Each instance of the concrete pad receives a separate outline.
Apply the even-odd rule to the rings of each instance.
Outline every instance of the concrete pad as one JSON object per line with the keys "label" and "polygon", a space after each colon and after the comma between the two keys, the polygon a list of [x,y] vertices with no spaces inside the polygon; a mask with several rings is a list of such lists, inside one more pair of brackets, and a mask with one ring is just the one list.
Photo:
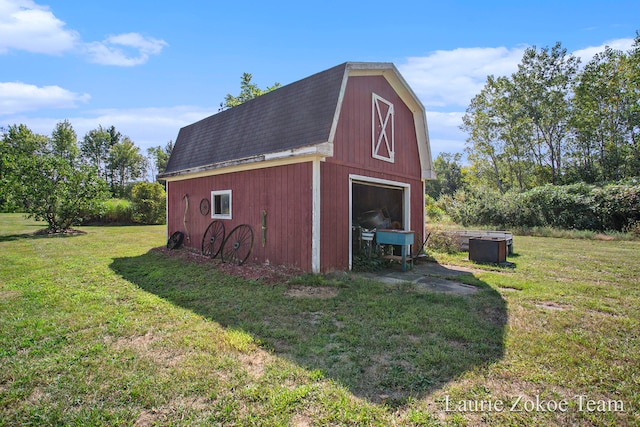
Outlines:
{"label": "concrete pad", "polygon": [[468,274],[472,274],[474,270],[463,267],[445,265],[441,265],[433,262],[423,262],[414,266],[414,268],[404,272],[400,269],[392,268],[378,272],[362,273],[363,276],[376,281],[391,285],[395,285],[408,282],[414,284],[416,292],[425,291],[439,292],[458,295],[469,295],[475,293],[478,289],[474,286],[459,282],[454,278]]}
{"label": "concrete pad", "polygon": [[451,280],[429,277],[425,277],[416,281],[416,289],[420,290],[438,292],[459,295],[468,295],[476,293],[479,290],[474,286]]}

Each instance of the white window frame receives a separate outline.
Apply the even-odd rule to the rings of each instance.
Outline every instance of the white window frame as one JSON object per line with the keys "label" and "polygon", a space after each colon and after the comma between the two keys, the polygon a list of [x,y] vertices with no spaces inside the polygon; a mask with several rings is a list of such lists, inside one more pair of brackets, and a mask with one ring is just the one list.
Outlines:
{"label": "white window frame", "polygon": [[[211,192],[211,219],[232,219],[232,190],[218,190]],[[217,213],[216,210],[215,196],[222,196],[227,194],[229,198],[229,214],[223,213]]]}
{"label": "white window frame", "polygon": [[[372,92],[372,158],[394,163],[395,157],[394,124],[395,113],[393,104],[380,96]],[[388,156],[380,154],[380,148],[384,142]],[[385,104],[388,108],[383,118],[380,104]],[[389,130],[391,134],[390,137],[387,132]],[[380,130],[376,129],[379,125]]]}

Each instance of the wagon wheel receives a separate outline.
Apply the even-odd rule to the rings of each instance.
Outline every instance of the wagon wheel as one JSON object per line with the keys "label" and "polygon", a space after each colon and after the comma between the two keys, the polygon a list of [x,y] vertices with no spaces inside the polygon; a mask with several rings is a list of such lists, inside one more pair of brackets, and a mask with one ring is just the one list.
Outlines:
{"label": "wagon wheel", "polygon": [[207,216],[209,214],[210,210],[210,203],[208,199],[204,198],[203,198],[200,203],[200,212],[203,216]]}
{"label": "wagon wheel", "polygon": [[179,231],[175,231],[169,238],[167,244],[167,248],[171,250],[179,248],[183,241],[184,237],[184,233],[183,233]]}
{"label": "wagon wheel", "polygon": [[251,252],[254,238],[252,228],[245,223],[234,228],[225,239],[221,253],[222,253],[222,261],[242,265],[248,258]]}
{"label": "wagon wheel", "polygon": [[208,226],[203,236],[201,251],[202,255],[214,258],[218,255],[222,247],[225,237],[225,228],[223,223],[218,220],[214,220]]}

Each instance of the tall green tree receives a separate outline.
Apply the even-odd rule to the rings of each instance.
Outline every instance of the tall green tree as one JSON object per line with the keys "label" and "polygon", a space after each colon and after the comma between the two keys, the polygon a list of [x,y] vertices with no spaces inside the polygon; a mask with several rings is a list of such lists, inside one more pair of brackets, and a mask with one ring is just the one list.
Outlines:
{"label": "tall green tree", "polygon": [[633,45],[623,60],[623,67],[625,75],[626,91],[624,92],[627,97],[626,104],[628,108],[624,116],[624,121],[627,135],[626,139],[629,145],[626,164],[628,176],[640,176],[640,33],[636,33],[636,37]]}
{"label": "tall green tree", "polygon": [[47,229],[53,233],[63,232],[99,210],[102,201],[108,197],[106,183],[98,177],[97,171],[92,167],[84,164],[76,167],[67,159],[57,154],[48,153],[29,159],[20,165],[21,174],[25,179],[25,184],[19,187],[17,195],[22,201],[26,213],[37,220],[43,220],[47,222]]}
{"label": "tall green tree", "polygon": [[11,126],[3,138],[2,147],[7,149],[10,167],[3,179],[7,185],[5,189],[8,194],[8,199],[21,211],[38,220],[46,220],[49,232],[60,232],[66,230],[86,216],[90,215],[97,210],[101,201],[107,196],[105,182],[98,178],[96,169],[88,165],[77,163],[73,154],[78,152],[77,142],[72,136],[76,134],[68,122],[62,122],[57,125],[50,140],[44,136],[35,134],[24,125]]}
{"label": "tall green tree", "polygon": [[434,161],[434,169],[436,173],[436,179],[427,181],[425,185],[425,190],[427,194],[435,199],[444,194],[448,195],[452,195],[463,186],[462,157],[462,153],[440,153]]}
{"label": "tall green tree", "polygon": [[571,141],[572,101],[579,62],[577,58],[567,54],[558,42],[553,48],[530,48],[525,51],[517,72],[508,77],[498,77],[488,76],[487,81],[481,92],[473,98],[464,116],[462,128],[467,134],[467,156],[471,164],[466,180],[481,185],[487,185],[502,192],[512,189],[523,191],[538,185],[566,181],[566,172],[571,161],[569,146]]}
{"label": "tall green tree", "polygon": [[143,176],[145,168],[145,159],[136,145],[129,138],[124,136],[121,141],[116,143],[110,148],[107,163],[107,167],[110,172],[110,181],[111,189],[114,195],[121,196],[124,194],[125,186],[128,182],[134,180]]}
{"label": "tall green tree", "polygon": [[108,181],[109,174],[107,167],[109,152],[113,144],[117,142],[117,138],[114,143],[114,139],[112,133],[109,129],[105,129],[100,124],[98,128],[90,130],[85,134],[83,139],[80,143],[80,149],[82,157],[87,163],[96,167],[101,177]]}
{"label": "tall green tree", "polygon": [[640,39],[636,38],[633,49],[627,53],[607,47],[604,51],[595,55],[593,59],[587,63],[579,77],[574,99],[574,111],[571,124],[574,132],[573,155],[573,174],[579,179],[589,182],[616,180],[630,176],[637,176],[640,172],[640,163],[638,152],[637,137],[640,131],[640,116],[636,115],[640,104],[640,95],[638,50]]}
{"label": "tall green tree", "polygon": [[147,152],[150,162],[149,162],[152,166],[152,172],[154,176],[161,173],[165,171],[170,157],[173,149],[173,141],[170,139],[164,147],[164,148],[160,146],[148,147]]}
{"label": "tall green tree", "polygon": [[281,84],[276,82],[275,84],[264,89],[260,89],[256,84],[251,82],[253,76],[249,73],[243,73],[241,79],[240,88],[241,90],[238,96],[234,96],[228,93],[225,97],[224,102],[220,104],[220,110],[231,108],[239,105],[249,100],[257,97],[281,87]]}
{"label": "tall green tree", "polygon": [[503,192],[503,183],[502,158],[504,150],[504,142],[501,138],[501,131],[500,122],[504,120],[498,107],[498,100],[502,95],[499,83],[500,79],[496,79],[492,76],[488,76],[488,80],[481,92],[473,98],[462,119],[463,123],[461,129],[467,132],[467,154],[473,165],[471,171],[475,174],[475,178],[481,182],[486,178],[489,184]]}
{"label": "tall green tree", "polygon": [[21,176],[21,171],[20,166],[25,161],[31,158],[41,155],[46,149],[48,142],[47,137],[33,133],[27,126],[21,124],[10,126],[2,132],[2,138],[0,141],[0,209],[6,211],[23,210],[23,203],[17,195],[19,190],[25,183],[25,177]]}
{"label": "tall green tree", "polygon": [[532,142],[535,148],[534,153],[537,157],[540,165],[549,167],[551,183],[557,183],[562,178],[563,169],[564,149],[566,145],[569,133],[569,122],[571,115],[571,99],[579,64],[579,59],[567,53],[566,49],[562,48],[560,43],[556,43],[552,48],[545,47],[539,50],[534,47],[526,49],[517,72],[513,75],[514,89],[513,95],[522,111],[523,116],[527,117],[533,128]]}
{"label": "tall green tree", "polygon": [[57,123],[52,133],[50,141],[52,154],[59,156],[67,160],[71,163],[75,163],[80,154],[80,150],[78,146],[77,135],[71,124],[68,120],[64,120],[64,121]]}

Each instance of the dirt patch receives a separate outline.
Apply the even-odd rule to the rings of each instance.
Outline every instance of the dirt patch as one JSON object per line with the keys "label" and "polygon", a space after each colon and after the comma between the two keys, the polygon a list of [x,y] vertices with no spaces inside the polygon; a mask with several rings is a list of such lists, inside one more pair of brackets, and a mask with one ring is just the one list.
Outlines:
{"label": "dirt patch", "polygon": [[45,397],[45,394],[40,388],[36,387],[32,392],[27,399],[28,403],[34,405],[41,403]]}
{"label": "dirt patch", "polygon": [[257,378],[261,377],[264,374],[265,368],[269,361],[269,355],[266,351],[262,350],[257,350],[250,353],[243,353],[238,357],[243,366],[250,375]]}
{"label": "dirt patch", "polygon": [[176,250],[170,250],[165,247],[159,247],[151,250],[153,252],[160,253],[168,257],[175,257],[200,264],[212,265],[217,269],[227,274],[249,280],[258,280],[264,284],[273,284],[285,282],[291,278],[302,275],[302,271],[294,267],[274,265],[246,263],[240,266],[234,264],[224,263],[220,260],[204,256],[197,252],[189,249],[183,248]]}
{"label": "dirt patch", "polygon": [[540,302],[535,305],[546,310],[555,311],[562,311],[564,310],[568,307],[554,302]]}
{"label": "dirt patch", "polygon": [[[175,353],[167,350],[159,346],[153,345],[155,342],[160,340],[160,338],[154,335],[152,331],[148,331],[145,335],[117,339],[112,345],[117,349],[130,349],[142,356],[152,361],[159,366],[170,367],[177,365],[184,357],[184,355]],[[105,342],[110,342],[110,339],[105,338]]]}
{"label": "dirt patch", "polygon": [[313,424],[313,420],[309,417],[301,414],[297,414],[292,417],[292,418],[289,425],[293,427],[305,427],[312,426]]}
{"label": "dirt patch", "polygon": [[338,289],[333,287],[323,287],[300,285],[290,285],[284,293],[285,296],[295,298],[312,298],[327,299],[331,298],[336,297],[338,293]]}
{"label": "dirt patch", "polygon": [[143,410],[138,417],[134,425],[136,427],[145,427],[155,425],[162,425],[166,424],[170,417],[175,416],[175,409],[169,408],[154,408],[150,410]]}
{"label": "dirt patch", "polygon": [[196,397],[192,398],[186,397],[180,397],[173,400],[166,405],[155,408],[142,410],[136,421],[133,425],[137,427],[142,427],[158,425],[166,425],[175,424],[175,420],[179,419],[185,410],[206,411],[211,407],[211,401],[203,397]]}
{"label": "dirt patch", "polygon": [[119,338],[115,343],[115,347],[118,349],[127,348],[131,348],[137,351],[142,351],[146,352],[150,344],[157,340],[157,336],[156,338],[150,330],[145,335],[141,335],[132,337],[124,338]]}
{"label": "dirt patch", "polygon": [[15,291],[10,290],[6,291],[0,291],[0,300],[5,300],[18,298],[22,295],[19,291]]}
{"label": "dirt patch", "polygon": [[607,241],[612,241],[616,240],[615,237],[609,235],[601,234],[603,233],[599,233],[594,235],[594,240]]}
{"label": "dirt patch", "polygon": [[86,232],[71,228],[68,229],[55,231],[48,229],[42,229],[34,232],[33,235],[36,236],[70,236],[83,235],[87,234]]}

